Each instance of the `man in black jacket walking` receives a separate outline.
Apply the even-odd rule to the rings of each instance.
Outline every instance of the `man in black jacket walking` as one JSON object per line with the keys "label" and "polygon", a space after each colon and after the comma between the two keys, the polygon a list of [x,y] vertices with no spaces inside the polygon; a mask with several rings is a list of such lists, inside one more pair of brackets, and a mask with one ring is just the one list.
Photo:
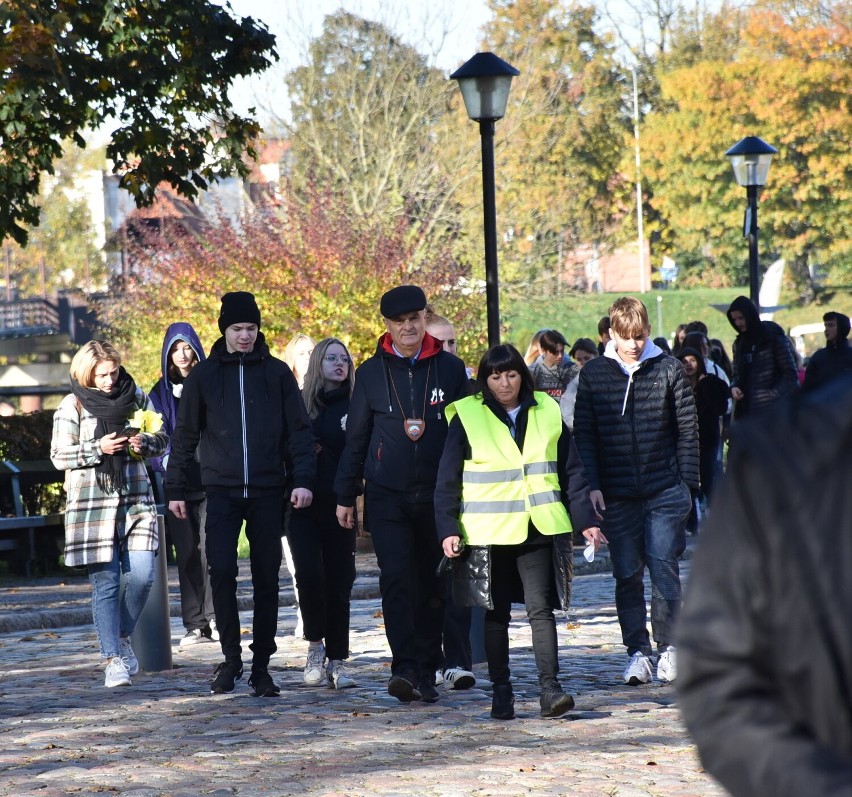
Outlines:
{"label": "man in black jacket walking", "polygon": [[616,586],[616,607],[623,638],[630,659],[624,673],[625,682],[634,686],[652,679],[652,647],[647,628],[647,608],[644,593],[644,570],[647,565],[652,583],[651,625],[658,652],[657,677],[663,681],[674,681],[678,675],[673,630],[680,609],[681,589],[678,561],[685,548],[686,523],[692,506],[692,492],[699,489],[699,461],[697,419],[693,393],[681,364],[650,341],[650,326],[645,305],[631,297],[622,297],[610,308],[611,338],[603,356],[587,362],[580,373],[575,413],[575,439],[590,486],[592,502],[604,517],[602,529],[608,541]]}
{"label": "man in black jacket walking", "polygon": [[354,505],[363,478],[366,482],[365,509],[379,567],[384,620],[393,662],[387,692],[403,702],[418,700],[436,702],[435,674],[442,662],[441,643],[444,608],[441,586],[435,572],[442,556],[435,525],[433,498],[439,463],[447,431],[445,406],[468,393],[468,379],[462,360],[443,350],[441,342],[426,333],[426,294],[417,286],[399,286],[383,294],[380,306],[387,332],[378,341],[376,354],[358,367],[347,422],[346,445],[338,467],[335,489],[338,498],[337,519],[344,528],[354,527]]}
{"label": "man in black jacket walking", "polygon": [[822,316],[825,327],[826,346],[813,354],[807,364],[803,388],[809,390],[818,387],[846,372],[852,371],[852,349],[847,338],[850,332],[850,318],[842,313],[830,311]]}
{"label": "man in black jacket walking", "polygon": [[169,509],[179,518],[185,517],[186,475],[198,448],[202,481],[208,500],[206,527],[207,555],[215,614],[225,661],[217,667],[211,686],[211,693],[231,692],[243,673],[236,588],[238,538],[244,520],[250,551],[254,601],[252,673],[249,682],[256,696],[277,696],[280,690],[268,673],[268,663],[276,648],[283,497],[288,455],[293,464],[293,488],[289,497],[296,511],[311,504],[316,464],[314,438],[294,376],[286,364],[271,356],[260,327],[260,313],[252,293],[233,292],[223,295],[218,324],[223,336],[213,346],[209,357],[190,372],[184,384],[166,478]]}
{"label": "man in black jacket walking", "polygon": [[790,343],[779,325],[771,321],[761,321],[757,308],[746,296],[739,296],[730,304],[727,314],[729,321],[738,334],[733,345],[733,378],[731,382],[731,394],[735,403],[732,417],[737,421],[761,412],[778,399],[793,392],[798,386],[797,370]]}

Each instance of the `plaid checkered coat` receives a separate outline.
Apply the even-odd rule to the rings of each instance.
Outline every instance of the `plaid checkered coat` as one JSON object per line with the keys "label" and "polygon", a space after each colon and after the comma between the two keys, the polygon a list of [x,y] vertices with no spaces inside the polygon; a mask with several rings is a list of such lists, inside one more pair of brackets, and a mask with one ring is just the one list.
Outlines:
{"label": "plaid checkered coat", "polygon": [[[118,521],[123,520],[121,542],[130,550],[155,550],[159,547],[155,500],[144,462],[123,453],[125,485],[120,492],[106,493],[97,484],[95,467],[103,457],[95,432],[97,419],[79,405],[75,396],[69,393],[62,401],[54,416],[51,450],[51,460],[58,469],[67,471],[65,483],[67,498],[65,517],[65,566],[76,566],[108,562],[112,559]],[[163,454],[169,437],[162,431],[157,433],[144,433],[142,455],[148,457]],[[137,387],[136,404],[139,409],[154,410],[146,393]]]}

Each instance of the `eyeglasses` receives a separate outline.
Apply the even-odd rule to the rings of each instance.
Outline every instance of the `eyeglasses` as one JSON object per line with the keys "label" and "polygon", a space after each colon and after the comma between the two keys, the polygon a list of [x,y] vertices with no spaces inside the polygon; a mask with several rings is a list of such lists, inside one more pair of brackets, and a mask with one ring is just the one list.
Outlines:
{"label": "eyeglasses", "polygon": [[325,362],[332,363],[340,362],[344,364],[351,364],[351,358],[347,355],[343,355],[327,354],[322,357]]}

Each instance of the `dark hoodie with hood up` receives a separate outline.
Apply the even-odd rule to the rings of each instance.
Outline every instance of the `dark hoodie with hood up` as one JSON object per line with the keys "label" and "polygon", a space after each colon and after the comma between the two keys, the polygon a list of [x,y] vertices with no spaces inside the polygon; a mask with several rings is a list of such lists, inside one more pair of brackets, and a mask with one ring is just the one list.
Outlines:
{"label": "dark hoodie with hood up", "polygon": [[[739,296],[732,303],[727,312],[727,317],[733,328],[739,332],[733,344],[733,377],[731,387],[739,387],[745,396],[734,404],[734,418],[739,420],[764,410],[778,399],[793,392],[798,386],[797,370],[791,347],[782,328],[774,322],[761,320],[757,309],[748,297]],[[741,333],[731,318],[734,311],[739,311],[745,319],[747,329]]]}
{"label": "dark hoodie with hood up", "polygon": [[[170,442],[162,456],[150,459],[151,468],[156,471],[165,473],[171,449],[171,439],[177,424],[178,409],[184,381],[183,377],[172,378],[169,374],[169,351],[176,341],[184,341],[193,349],[198,363],[205,361],[205,354],[200,339],[192,326],[184,321],[170,324],[166,331],[161,352],[161,368],[162,376],[150,391],[149,396],[154,407],[162,416],[164,429],[169,436]],[[199,467],[196,461],[190,468],[188,483],[194,487],[193,493],[202,493]]]}
{"label": "dark hoodie with hood up", "polygon": [[837,337],[812,355],[807,365],[803,387],[808,390],[816,388],[835,378],[844,372],[852,371],[852,348],[849,344],[848,338],[850,331],[850,320],[848,316],[838,312],[834,312],[826,315],[833,316],[837,324]]}

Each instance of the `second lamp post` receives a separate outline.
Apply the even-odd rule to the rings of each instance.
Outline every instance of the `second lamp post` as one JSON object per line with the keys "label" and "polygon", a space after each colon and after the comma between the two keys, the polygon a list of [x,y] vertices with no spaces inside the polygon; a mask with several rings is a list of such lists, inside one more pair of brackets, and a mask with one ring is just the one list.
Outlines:
{"label": "second lamp post", "polygon": [[494,122],[504,116],[512,79],[520,74],[518,70],[492,53],[477,53],[449,77],[458,81],[468,115],[473,120],[479,122],[481,139],[482,160],[486,287],[487,325],[489,348],[500,343],[499,289],[497,251],[495,182],[494,149]]}

